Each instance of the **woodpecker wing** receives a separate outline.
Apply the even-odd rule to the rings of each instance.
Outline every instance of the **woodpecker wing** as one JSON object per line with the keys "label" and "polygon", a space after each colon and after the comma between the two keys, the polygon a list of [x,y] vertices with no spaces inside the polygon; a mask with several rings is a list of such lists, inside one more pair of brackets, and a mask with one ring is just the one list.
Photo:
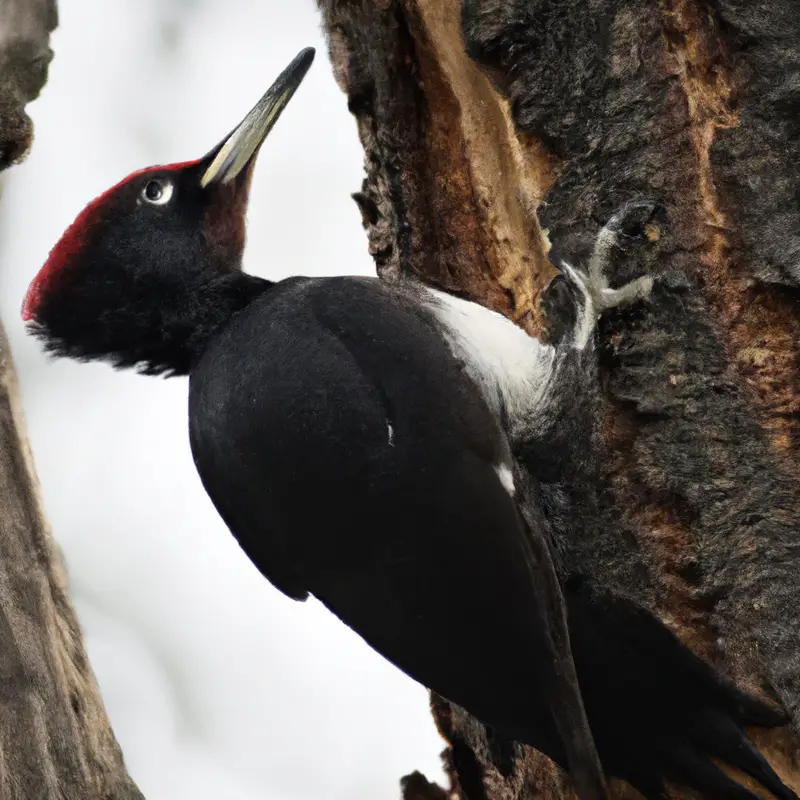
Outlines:
{"label": "woodpecker wing", "polygon": [[[578,686],[564,677],[573,673],[558,583],[541,580],[527,544],[525,526],[510,492],[510,455],[497,421],[425,314],[372,279],[327,279],[324,283],[297,281],[233,323],[191,376],[191,441],[198,469],[212,500],[251,559],[272,582],[294,597],[313,594],[371,645],[410,676],[510,735],[534,745],[570,769],[588,798],[602,796],[603,778],[583,714]],[[558,596],[546,597],[546,586]]]}
{"label": "woodpecker wing", "polygon": [[[527,486],[512,487],[523,496],[512,499],[507,473],[508,447],[496,420],[424,311],[369,279],[294,280],[279,285],[235,319],[212,345],[190,378],[190,430],[197,468],[213,502],[255,565],[277,586],[294,597],[316,596],[378,651],[415,679],[461,706],[508,737],[532,745],[564,765],[584,788],[582,798],[593,797],[594,764],[581,745],[590,733],[575,724],[576,687],[563,680],[563,643],[556,642],[562,599],[543,566],[542,518]],[[744,724],[778,725],[783,717],[721,680],[650,614],[623,599],[566,586],[570,637],[578,676],[600,756],[609,773],[632,782],[649,799],[663,797],[665,779],[700,789],[708,798],[756,797],[714,765],[712,758],[722,758],[786,799],[795,797],[745,739]]]}

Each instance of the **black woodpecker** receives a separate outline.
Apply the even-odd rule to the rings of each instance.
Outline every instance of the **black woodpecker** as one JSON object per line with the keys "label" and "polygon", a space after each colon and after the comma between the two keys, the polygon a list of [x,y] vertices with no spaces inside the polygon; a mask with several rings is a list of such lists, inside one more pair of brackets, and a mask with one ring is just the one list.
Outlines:
{"label": "black woodpecker", "polygon": [[[315,597],[402,671],[473,715],[504,737],[533,746],[568,770],[582,800],[607,797],[605,775],[623,778],[651,799],[664,797],[665,781],[691,786],[707,798],[757,798],[712,761],[718,758],[751,775],[780,798],[796,798],[742,734],[745,724],[780,726],[784,715],[738,689],[692,653],[650,613],[613,594],[557,574],[538,492],[537,451],[552,469],[562,446],[547,433],[580,396],[593,352],[596,321],[603,310],[647,296],[650,278],[611,290],[604,280],[603,258],[621,228],[626,211],[608,221],[586,271],[563,264],[563,278],[575,298],[575,317],[559,345],[543,345],[498,313],[406,277],[392,284],[366,277],[294,278],[275,282],[241,272],[248,193],[258,150],[312,63],[313,49],[302,51],[235,130],[201,159],[137,171],[89,204],[59,241],[26,294],[22,316],[51,353],[81,360],[105,360],[149,374],[189,375],[189,428],[193,456],[204,487],[241,547],[264,576],[292,599]],[[515,453],[529,453],[523,470]]]}

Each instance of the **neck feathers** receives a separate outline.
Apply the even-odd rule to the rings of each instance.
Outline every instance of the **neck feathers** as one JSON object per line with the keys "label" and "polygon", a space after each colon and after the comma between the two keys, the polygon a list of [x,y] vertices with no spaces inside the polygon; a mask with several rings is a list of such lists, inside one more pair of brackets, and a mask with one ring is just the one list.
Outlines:
{"label": "neck feathers", "polygon": [[[124,307],[116,306],[112,312],[76,317],[61,317],[56,313],[47,314],[48,324],[33,330],[45,343],[46,350],[58,356],[65,356],[85,361],[98,360],[110,362],[117,368],[137,367],[143,374],[186,375],[213,339],[237,313],[245,308],[272,285],[268,281],[237,271],[201,280],[183,282],[178,285],[137,286],[136,291],[123,292],[116,286],[115,295],[131,298]],[[86,302],[85,309],[103,306]]]}

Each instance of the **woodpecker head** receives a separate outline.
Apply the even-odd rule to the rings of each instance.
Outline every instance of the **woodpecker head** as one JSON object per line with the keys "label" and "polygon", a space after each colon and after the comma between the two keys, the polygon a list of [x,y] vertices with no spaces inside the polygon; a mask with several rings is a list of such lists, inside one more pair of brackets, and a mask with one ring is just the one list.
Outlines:
{"label": "woodpecker head", "polygon": [[117,366],[141,365],[145,372],[186,373],[210,332],[253,298],[253,281],[239,271],[245,240],[246,209],[253,170],[259,148],[303,79],[314,59],[314,49],[306,48],[292,61],[253,109],[228,136],[201,159],[136,171],[90,203],[68,228],[29,287],[22,306],[22,318],[52,353],[85,360],[109,360]]}

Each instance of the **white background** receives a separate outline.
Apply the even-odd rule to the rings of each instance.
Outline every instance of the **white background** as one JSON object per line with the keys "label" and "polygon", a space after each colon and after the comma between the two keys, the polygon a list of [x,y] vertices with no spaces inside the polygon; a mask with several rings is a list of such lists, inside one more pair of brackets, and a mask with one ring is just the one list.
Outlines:
{"label": "white background", "polygon": [[130,770],[149,800],[388,800],[399,796],[398,779],[415,768],[442,782],[439,754],[443,746],[429,716],[426,692],[387,663],[314,601],[298,605],[279,594],[251,566],[215,513],[196,476],[187,444],[186,379],[152,379],[95,365],[48,360],[24,331],[18,313],[24,290],[65,228],[89,200],[136,168],[199,157],[231,129],[302,46],[317,46],[317,61],[261,153],[252,191],[245,268],[263,276],[372,273],[358,211],[348,194],[360,187],[362,153],[345,98],[334,82],[314,3],[306,0],[60,0],[61,24],[52,41],[56,55],[43,96],[29,108],[36,125],[36,142],[27,163],[5,174],[0,214],[0,310],[17,360],[30,435],[50,520],[67,559],[73,595],[107,707]]}

